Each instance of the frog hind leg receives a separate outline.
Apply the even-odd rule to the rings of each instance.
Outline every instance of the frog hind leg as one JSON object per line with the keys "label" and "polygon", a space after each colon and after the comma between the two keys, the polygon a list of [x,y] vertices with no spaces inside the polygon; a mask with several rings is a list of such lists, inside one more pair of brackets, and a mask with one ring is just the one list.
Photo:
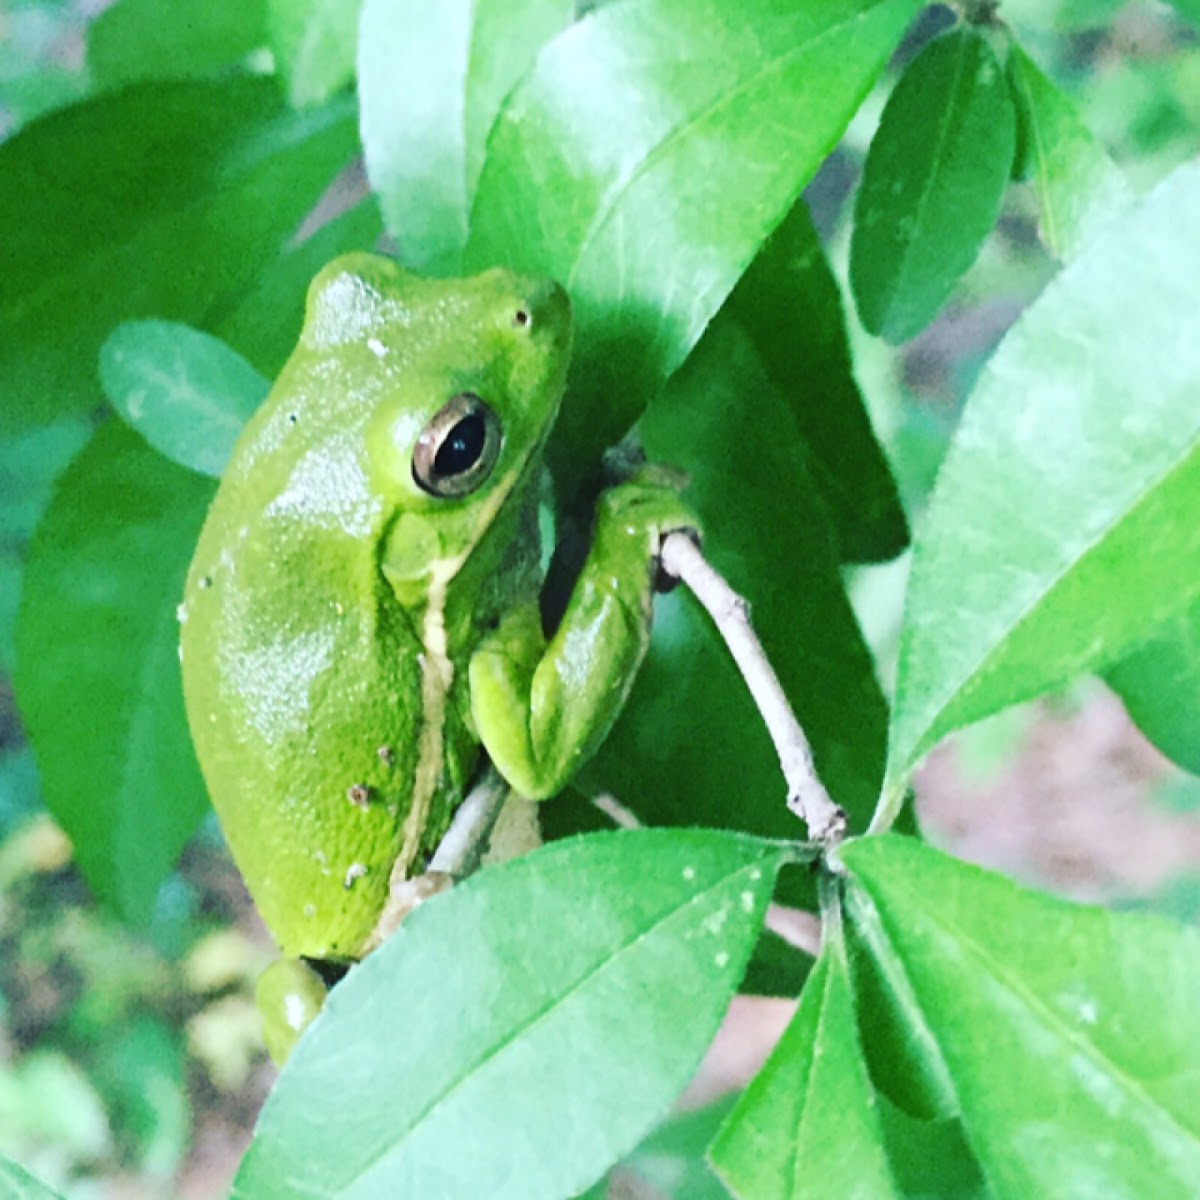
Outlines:
{"label": "frog hind leg", "polygon": [[277,1066],[282,1066],[298,1040],[323,1007],[330,985],[320,972],[306,960],[297,958],[280,958],[266,968],[257,981],[255,999],[262,1020],[264,1041],[271,1057]]}

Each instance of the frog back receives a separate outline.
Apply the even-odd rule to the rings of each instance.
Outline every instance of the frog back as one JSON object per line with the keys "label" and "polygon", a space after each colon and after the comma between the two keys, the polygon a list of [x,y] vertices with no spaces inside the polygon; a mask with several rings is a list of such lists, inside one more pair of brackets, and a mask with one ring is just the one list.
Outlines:
{"label": "frog back", "polygon": [[[377,550],[386,534],[387,513],[370,487],[363,449],[372,402],[328,361],[315,370],[302,361],[291,364],[241,438],[213,504],[189,572],[181,616],[181,649],[185,695],[197,754],[232,854],[268,927],[286,954],[337,960],[358,957],[386,900],[390,876],[418,871],[444,831],[478,753],[460,714],[464,675],[449,658],[426,653],[427,614],[402,608],[381,575]],[[316,421],[323,427],[304,436],[300,423]]]}

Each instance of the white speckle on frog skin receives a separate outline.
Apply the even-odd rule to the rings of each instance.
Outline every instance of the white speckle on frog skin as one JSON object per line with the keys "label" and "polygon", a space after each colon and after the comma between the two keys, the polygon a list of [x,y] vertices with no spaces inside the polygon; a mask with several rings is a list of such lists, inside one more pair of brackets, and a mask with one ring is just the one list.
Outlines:
{"label": "white speckle on frog skin", "polygon": [[716,954],[714,958],[715,965],[720,969],[724,969],[728,965],[729,959],[729,953],[722,951]]}
{"label": "white speckle on frog skin", "polygon": [[310,902],[304,906],[303,913],[306,918],[311,918],[316,916],[316,905]]}
{"label": "white speckle on frog skin", "polygon": [[281,518],[300,521],[311,527],[331,530],[352,537],[366,537],[370,532],[374,514],[366,475],[358,455],[353,432],[343,431],[320,441],[303,454],[291,470],[286,487],[273,498],[263,512],[266,519]]}
{"label": "white speckle on frog skin", "polygon": [[306,1023],[307,1013],[304,999],[296,993],[288,993],[284,999],[284,1019],[288,1028],[298,1030],[303,1028]]}
{"label": "white speckle on frog skin", "polygon": [[682,876],[685,881],[692,881],[695,877],[695,869],[690,866],[683,867]]}
{"label": "white speckle on frog skin", "polygon": [[749,872],[749,878],[753,881],[758,882],[762,877],[761,869],[756,867]]}
{"label": "white speckle on frog skin", "polygon": [[361,863],[353,863],[347,870],[343,883],[344,890],[350,890],[357,880],[367,875],[368,869],[366,865]]}
{"label": "white speckle on frog skin", "polygon": [[[307,690],[295,688],[293,681],[297,678],[315,679],[334,662],[336,653],[332,627],[288,636],[279,634],[257,646],[239,652],[235,664],[238,676],[243,681],[241,696],[247,722],[269,744],[279,743],[287,736],[304,730],[311,714],[311,701]],[[232,619],[240,618],[244,600],[231,609]]]}
{"label": "white speckle on frog skin", "polygon": [[367,347],[377,358],[381,359],[385,358],[388,352],[387,348],[377,337],[369,337],[366,343]]}
{"label": "white speckle on frog skin", "polygon": [[188,616],[186,603],[181,602],[176,609],[176,618],[178,623],[182,625],[186,622]]}
{"label": "white speckle on frog skin", "polygon": [[755,904],[755,897],[753,892],[749,891],[745,891],[740,894],[740,900],[741,906],[744,912],[749,913],[753,911]]}

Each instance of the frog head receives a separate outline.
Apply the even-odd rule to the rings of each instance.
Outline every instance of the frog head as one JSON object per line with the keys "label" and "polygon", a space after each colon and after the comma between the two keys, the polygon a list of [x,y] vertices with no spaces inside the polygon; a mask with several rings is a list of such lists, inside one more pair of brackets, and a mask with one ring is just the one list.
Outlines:
{"label": "frog head", "polygon": [[335,260],[318,275],[310,287],[301,344],[316,361],[334,357],[345,369],[349,357],[362,394],[370,396],[371,412],[364,439],[368,484],[387,517],[381,555],[382,571],[402,603],[420,603],[432,587],[444,586],[489,532],[496,530],[509,498],[524,491],[555,420],[565,383],[571,345],[571,313],[565,291],[552,280],[531,280],[497,268],[465,280],[429,280],[412,275],[387,258],[356,253]]}

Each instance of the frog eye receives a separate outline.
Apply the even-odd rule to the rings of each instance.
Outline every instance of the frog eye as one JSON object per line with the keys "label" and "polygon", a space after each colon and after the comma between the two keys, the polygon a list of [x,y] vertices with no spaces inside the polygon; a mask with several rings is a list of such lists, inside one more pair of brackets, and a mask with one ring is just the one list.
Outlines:
{"label": "frog eye", "polygon": [[459,497],[471,493],[486,480],[498,458],[502,441],[500,422],[492,410],[476,394],[465,392],[455,396],[432,418],[419,437],[413,454],[412,469],[414,480],[423,490],[437,497]]}

